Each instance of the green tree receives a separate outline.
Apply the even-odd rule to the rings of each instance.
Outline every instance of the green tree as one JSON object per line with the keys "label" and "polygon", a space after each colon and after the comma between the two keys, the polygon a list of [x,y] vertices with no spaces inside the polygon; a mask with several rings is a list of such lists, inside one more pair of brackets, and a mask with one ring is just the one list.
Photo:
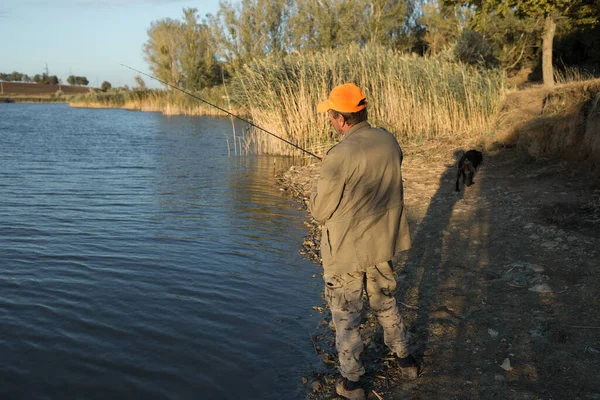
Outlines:
{"label": "green tree", "polygon": [[352,42],[359,42],[363,37],[363,28],[361,18],[365,16],[366,9],[360,8],[357,0],[334,0],[330,1],[306,0],[297,3],[290,17],[291,32],[292,36],[291,43],[294,49],[309,49],[316,50],[325,48],[330,49]]}
{"label": "green tree", "polygon": [[59,80],[57,76],[55,75],[50,75],[52,76],[47,76],[46,82],[44,83],[52,85],[57,85],[59,84]]}
{"label": "green tree", "polygon": [[233,69],[237,69],[251,59],[263,57],[268,54],[282,54],[286,52],[287,48],[285,31],[291,4],[291,0],[243,0],[239,3],[234,5],[231,1],[222,1],[217,15],[209,17],[209,23],[212,35],[218,44],[219,54]]}
{"label": "green tree", "polygon": [[366,42],[375,42],[391,48],[404,50],[409,48],[414,44],[410,33],[415,31],[416,26],[412,22],[417,9],[417,5],[415,1],[407,0],[369,0],[359,2],[359,7],[364,8],[366,22],[359,25],[362,29],[362,40]]}
{"label": "green tree", "polygon": [[76,77],[74,75],[70,75],[67,79],[67,83],[70,85],[75,85],[76,83]]}
{"label": "green tree", "polygon": [[14,71],[8,75],[7,79],[8,81],[19,82],[23,80],[23,76],[25,75],[16,71]]}
{"label": "green tree", "polygon": [[184,16],[184,20],[181,27],[181,32],[182,48],[179,56],[181,69],[182,80],[182,84],[185,88],[193,90],[198,90],[215,84],[217,80],[217,64],[213,42],[209,28],[207,24],[199,22],[196,8],[187,8],[183,10]]}
{"label": "green tree", "polygon": [[474,6],[479,14],[488,15],[494,13],[504,16],[514,12],[519,18],[539,18],[544,20],[544,27],[542,35],[542,68],[544,85],[551,87],[554,83],[554,77],[552,59],[554,38],[558,21],[568,21],[574,24],[595,24],[598,20],[598,6],[595,1],[583,0],[471,0],[467,1],[461,0],[444,0],[449,4],[463,4]]}
{"label": "green tree", "polygon": [[421,25],[425,27],[425,33],[423,39],[427,46],[426,53],[433,55],[437,54],[451,47],[461,36],[463,31],[468,28],[473,16],[469,8],[458,5],[445,5],[443,0],[430,0],[424,2],[421,15],[418,21]]}
{"label": "green tree", "polygon": [[215,41],[206,22],[200,22],[197,9],[193,8],[185,8],[183,12],[183,17],[182,21],[170,19],[165,19],[153,22],[148,31],[149,38],[144,47],[145,58],[149,65],[151,70],[156,77],[173,85],[182,86],[188,89],[195,90],[214,85],[217,81],[218,64],[215,53]]}
{"label": "green tree", "polygon": [[75,79],[76,84],[79,85],[87,86],[89,83],[88,79],[85,77],[80,76],[76,76]]}
{"label": "green tree", "polygon": [[155,76],[160,79],[174,85],[179,85],[181,80],[181,69],[179,63],[179,59],[180,49],[182,45],[180,38],[181,24],[177,21],[170,18],[152,22],[150,27],[147,32],[149,37],[148,41],[144,45],[144,50],[145,58],[149,65],[150,69]]}
{"label": "green tree", "polygon": [[105,91],[109,91],[112,87],[111,83],[107,81],[104,81],[101,86],[101,90],[107,92]]}

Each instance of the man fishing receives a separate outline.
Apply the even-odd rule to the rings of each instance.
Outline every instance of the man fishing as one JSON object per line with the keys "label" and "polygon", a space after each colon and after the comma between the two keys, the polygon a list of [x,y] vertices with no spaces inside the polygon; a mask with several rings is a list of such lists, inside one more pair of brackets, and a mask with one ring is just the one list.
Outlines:
{"label": "man fishing", "polygon": [[418,375],[418,367],[414,358],[409,352],[406,331],[394,297],[396,283],[391,261],[394,254],[410,247],[410,239],[404,204],[401,168],[403,157],[402,151],[394,136],[386,130],[371,127],[367,119],[366,95],[354,84],[348,83],[332,89],[328,99],[318,104],[317,112],[326,112],[334,129],[341,137],[340,142],[329,150],[323,158],[319,178],[313,186],[309,206],[311,213],[322,225],[321,254],[324,269],[325,295],[331,311],[336,333],[336,344],[340,365],[341,378],[336,382],[336,393],[349,399],[365,399],[365,392],[359,380],[365,371],[360,359],[364,347],[359,331],[364,292],[384,331],[384,342],[396,356],[402,377],[414,380]]}

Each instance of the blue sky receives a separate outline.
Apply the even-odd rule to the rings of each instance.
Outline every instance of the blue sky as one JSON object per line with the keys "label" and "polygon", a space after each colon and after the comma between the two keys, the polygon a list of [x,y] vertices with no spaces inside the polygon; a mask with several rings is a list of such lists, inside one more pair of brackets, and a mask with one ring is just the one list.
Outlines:
{"label": "blue sky", "polygon": [[[134,85],[134,72],[121,66],[122,63],[145,72],[150,72],[144,59],[142,48],[148,37],[147,32],[151,22],[168,17],[180,20],[183,7],[196,7],[202,17],[208,13],[217,14],[219,0],[186,1],[171,0],[0,0],[0,72],[18,71],[32,76],[44,72],[47,64],[50,75],[55,75],[65,82],[70,74],[87,77],[92,87],[106,80],[114,86]],[[145,82],[151,87],[160,86],[148,77]]]}

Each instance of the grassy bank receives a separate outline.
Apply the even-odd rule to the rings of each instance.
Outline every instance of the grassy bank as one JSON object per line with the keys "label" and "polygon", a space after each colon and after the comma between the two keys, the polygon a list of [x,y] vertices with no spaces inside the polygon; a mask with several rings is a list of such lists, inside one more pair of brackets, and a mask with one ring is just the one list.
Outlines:
{"label": "grassy bank", "polygon": [[576,82],[559,85],[553,89],[541,87],[510,93],[503,102],[502,111],[499,116],[500,128],[493,141],[488,143],[488,147],[503,146],[517,146],[534,158],[551,158],[566,161],[582,172],[587,170],[600,174],[600,116],[600,79]]}

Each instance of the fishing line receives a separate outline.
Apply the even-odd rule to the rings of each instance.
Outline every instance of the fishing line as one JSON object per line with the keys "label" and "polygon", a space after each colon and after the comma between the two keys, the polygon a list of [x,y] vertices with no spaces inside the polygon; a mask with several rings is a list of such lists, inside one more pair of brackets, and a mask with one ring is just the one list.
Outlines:
{"label": "fishing line", "polygon": [[181,92],[205,103],[227,114],[247,123],[260,130],[283,141],[296,148],[320,160],[322,158],[307,150],[306,150],[295,144],[245,119],[222,108],[185,90],[173,85],[153,76],[128,66],[124,64],[119,64],[122,66],[153,79],[158,81],[168,86]]}

